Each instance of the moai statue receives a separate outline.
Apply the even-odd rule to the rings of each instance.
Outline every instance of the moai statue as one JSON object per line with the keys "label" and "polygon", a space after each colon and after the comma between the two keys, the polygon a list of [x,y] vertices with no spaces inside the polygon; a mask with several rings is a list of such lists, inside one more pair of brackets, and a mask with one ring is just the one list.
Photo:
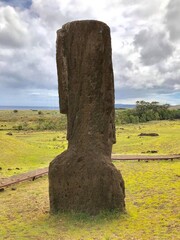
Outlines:
{"label": "moai statue", "polygon": [[60,102],[60,112],[67,115],[67,129],[68,149],[64,152],[56,157],[50,164],[49,169],[49,185],[50,207],[51,213],[66,211],[84,212],[95,215],[104,210],[108,210],[119,209],[119,211],[125,211],[125,191],[124,182],[120,172],[115,167],[112,163],[111,158],[112,146],[115,142],[115,130],[114,89],[114,84],[111,53],[111,46],[110,29],[105,23],[92,20],[86,20],[82,21],[76,21],[65,24],[61,29],[57,31],[57,66]]}

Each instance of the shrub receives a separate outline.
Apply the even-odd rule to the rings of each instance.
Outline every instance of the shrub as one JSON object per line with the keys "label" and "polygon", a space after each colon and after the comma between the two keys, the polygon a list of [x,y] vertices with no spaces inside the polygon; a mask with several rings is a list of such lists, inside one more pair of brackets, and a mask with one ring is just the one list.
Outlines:
{"label": "shrub", "polygon": [[121,124],[134,123],[151,121],[158,120],[165,120],[180,119],[180,110],[170,110],[168,104],[161,105],[157,102],[152,102],[138,101],[136,104],[136,109],[116,110],[116,125]]}

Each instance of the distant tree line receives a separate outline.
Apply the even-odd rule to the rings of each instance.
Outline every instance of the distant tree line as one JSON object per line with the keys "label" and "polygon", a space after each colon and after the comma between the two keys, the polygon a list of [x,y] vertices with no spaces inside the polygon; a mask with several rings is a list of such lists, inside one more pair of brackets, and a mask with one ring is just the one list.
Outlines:
{"label": "distant tree line", "polygon": [[160,102],[154,102],[156,101],[150,102],[142,101],[138,101],[137,100],[135,109],[119,110],[116,111],[116,124],[131,123],[138,123],[151,121],[158,120],[167,120],[180,119],[180,109],[175,110],[171,110],[169,104],[164,104],[162,105],[158,103]]}

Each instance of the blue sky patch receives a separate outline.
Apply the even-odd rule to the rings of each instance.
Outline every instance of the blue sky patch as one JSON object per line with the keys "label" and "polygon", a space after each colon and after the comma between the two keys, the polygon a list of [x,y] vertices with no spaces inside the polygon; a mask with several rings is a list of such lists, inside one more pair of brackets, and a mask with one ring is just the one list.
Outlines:
{"label": "blue sky patch", "polygon": [[15,7],[26,8],[30,8],[31,4],[32,4],[32,0],[0,0],[3,2],[8,5]]}

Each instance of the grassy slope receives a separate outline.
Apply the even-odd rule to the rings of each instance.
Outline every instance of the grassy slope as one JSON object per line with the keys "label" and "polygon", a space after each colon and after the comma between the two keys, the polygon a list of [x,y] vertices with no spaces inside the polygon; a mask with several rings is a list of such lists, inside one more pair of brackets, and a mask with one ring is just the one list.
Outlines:
{"label": "grassy slope", "polygon": [[[22,125],[25,123],[30,127],[35,127],[38,123],[39,119],[52,120],[59,118],[58,111],[43,111],[43,114],[39,115],[37,111],[19,111],[15,113],[11,110],[6,111],[2,110],[4,111],[0,111],[0,147],[1,151],[0,158],[0,166],[2,169],[0,172],[0,177],[9,176],[20,173],[35,169],[48,166],[49,162],[57,155],[59,154],[66,148],[67,144],[65,135],[66,133],[62,131],[61,132],[49,131],[35,131],[31,130],[25,131],[18,131],[13,129],[14,126]],[[12,132],[12,136],[5,135],[9,132]],[[8,168],[13,169],[8,171]],[[21,168],[18,170],[15,168]]]}
{"label": "grassy slope", "polygon": [[103,214],[98,217],[92,218],[82,215],[66,214],[62,214],[58,216],[49,216],[48,189],[48,184],[47,177],[42,178],[33,182],[22,183],[15,192],[10,189],[0,193],[0,204],[1,208],[0,221],[0,239],[17,240],[33,239],[40,240],[48,240],[93,239],[102,240],[115,239],[153,240],[178,239],[179,228],[178,209],[180,193],[180,185],[178,181],[180,165],[179,161],[169,162],[132,162],[119,162],[114,164],[122,171],[126,184],[126,202],[127,214],[119,216],[118,214]]}
{"label": "grassy slope", "polygon": [[[59,134],[52,132],[23,132],[15,133],[13,131],[13,136],[7,136],[4,131],[0,131],[0,143],[1,149],[0,162],[0,166],[2,169],[0,172],[0,176],[8,176],[42,167],[46,167],[52,159],[66,148],[66,141],[64,141],[64,133],[59,133]],[[8,168],[13,169],[8,171]],[[21,168],[18,170],[15,168]]]}

